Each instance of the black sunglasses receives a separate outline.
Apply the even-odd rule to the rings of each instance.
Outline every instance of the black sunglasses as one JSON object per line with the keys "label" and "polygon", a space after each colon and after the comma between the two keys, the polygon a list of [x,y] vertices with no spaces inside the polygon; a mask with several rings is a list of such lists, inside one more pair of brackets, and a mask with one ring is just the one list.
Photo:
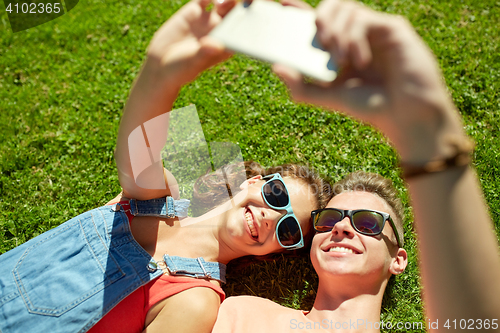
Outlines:
{"label": "black sunglasses", "polygon": [[270,208],[278,210],[286,210],[286,214],[283,215],[276,225],[276,233],[278,241],[281,247],[291,250],[302,248],[304,244],[302,231],[298,220],[293,212],[287,188],[280,174],[277,173],[265,176],[261,179],[267,180],[261,189],[262,195],[266,203]]}
{"label": "black sunglasses", "polygon": [[368,209],[350,210],[345,210],[334,208],[325,208],[317,210],[311,212],[311,214],[315,230],[319,232],[326,232],[330,231],[334,228],[335,224],[343,220],[347,215],[353,228],[361,234],[372,236],[379,235],[383,229],[386,221],[388,220],[395,233],[398,246],[401,247],[401,243],[399,234],[392,219],[388,213]]}

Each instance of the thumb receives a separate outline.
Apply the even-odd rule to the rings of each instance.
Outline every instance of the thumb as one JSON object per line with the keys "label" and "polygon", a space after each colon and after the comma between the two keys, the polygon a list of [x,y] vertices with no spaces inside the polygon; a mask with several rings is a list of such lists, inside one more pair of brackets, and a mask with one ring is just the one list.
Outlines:
{"label": "thumb", "polygon": [[297,71],[285,65],[279,64],[273,64],[272,69],[278,76],[287,86],[293,99],[297,101],[303,101],[303,98],[305,98],[303,91],[304,89],[303,76]]}
{"label": "thumb", "polygon": [[225,50],[225,45],[220,42],[208,36],[206,36],[200,39],[200,53],[201,53],[205,56],[217,56],[224,52]]}
{"label": "thumb", "polygon": [[330,109],[339,111],[362,120],[372,120],[373,116],[387,105],[387,96],[384,90],[380,87],[367,84],[359,79],[353,78],[346,80],[339,78],[331,83],[324,84],[310,83],[304,82],[303,76],[297,71],[280,64],[277,64],[272,67],[275,72],[284,82],[288,86],[291,96],[295,101],[307,103],[325,107]]}
{"label": "thumb", "polygon": [[214,65],[230,57],[231,54],[225,50],[223,45],[208,38],[204,38],[198,41],[193,39],[188,39],[178,43],[167,52],[161,62],[166,65],[168,75],[178,78],[178,83],[183,85],[195,79],[200,73]]}
{"label": "thumb", "polygon": [[192,40],[186,41],[181,49],[183,50],[184,54],[182,61],[183,66],[187,72],[195,72],[195,76],[201,73],[201,72],[230,57],[231,53],[227,52],[223,44],[209,37],[204,37],[197,42],[193,42]]}
{"label": "thumb", "polygon": [[330,100],[331,89],[330,85],[325,86],[316,84],[305,83],[303,75],[296,70],[281,64],[275,64],[272,68],[275,73],[282,79],[289,89],[291,96],[295,101],[308,103],[325,106],[330,106],[326,102]]}
{"label": "thumb", "polygon": [[207,68],[212,66],[227,59],[232,56],[232,53],[228,51],[222,43],[208,36],[205,36],[200,41],[200,49],[199,56],[205,59],[205,67]]}

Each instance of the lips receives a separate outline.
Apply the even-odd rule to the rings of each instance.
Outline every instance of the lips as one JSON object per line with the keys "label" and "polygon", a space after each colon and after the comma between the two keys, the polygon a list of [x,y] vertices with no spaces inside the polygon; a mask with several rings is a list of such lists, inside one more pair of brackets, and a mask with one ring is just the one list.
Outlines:
{"label": "lips", "polygon": [[253,239],[257,241],[258,239],[259,234],[258,230],[258,226],[251,211],[248,207],[246,207],[244,213],[244,219],[248,228],[247,230],[252,238]]}

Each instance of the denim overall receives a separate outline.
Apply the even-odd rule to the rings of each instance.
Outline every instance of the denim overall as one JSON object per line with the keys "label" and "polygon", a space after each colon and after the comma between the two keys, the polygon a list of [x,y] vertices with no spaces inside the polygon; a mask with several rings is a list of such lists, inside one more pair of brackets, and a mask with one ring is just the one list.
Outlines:
{"label": "denim overall", "polygon": [[[163,274],[159,264],[135,241],[131,233],[128,219],[123,207],[119,204],[100,207],[84,213],[0,256],[0,332],[85,332],[89,329],[117,304],[135,290]],[[184,258],[165,255],[163,263],[172,275],[180,275],[198,278],[212,278],[224,282],[225,264],[206,262],[201,258]],[[187,205],[177,204],[170,197],[145,201],[130,200],[131,214],[137,216],[160,216],[165,217],[182,216],[187,210]]]}

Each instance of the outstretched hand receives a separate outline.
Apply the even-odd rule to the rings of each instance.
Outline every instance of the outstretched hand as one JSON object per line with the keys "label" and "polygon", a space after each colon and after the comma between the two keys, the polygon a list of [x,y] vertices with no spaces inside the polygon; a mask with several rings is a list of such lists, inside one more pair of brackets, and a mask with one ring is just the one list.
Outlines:
{"label": "outstretched hand", "polygon": [[213,10],[206,10],[212,0],[192,0],[172,16],[155,34],[148,48],[148,62],[159,68],[162,77],[166,78],[173,85],[179,87],[193,80],[204,70],[230,57],[230,53],[224,50],[224,46],[209,37],[208,34],[235,5],[236,0],[215,1]]}
{"label": "outstretched hand", "polygon": [[316,10],[317,16],[318,38],[323,47],[330,52],[341,69],[336,80],[330,84],[304,82],[302,75],[294,70],[278,64],[274,66],[274,70],[287,84],[294,99],[298,101],[315,104],[344,112],[361,120],[369,122],[386,134],[393,142],[405,161],[425,161],[447,154],[446,137],[452,135],[463,135],[454,107],[444,85],[435,57],[407,21],[400,17],[376,12],[352,1],[324,0]]}

